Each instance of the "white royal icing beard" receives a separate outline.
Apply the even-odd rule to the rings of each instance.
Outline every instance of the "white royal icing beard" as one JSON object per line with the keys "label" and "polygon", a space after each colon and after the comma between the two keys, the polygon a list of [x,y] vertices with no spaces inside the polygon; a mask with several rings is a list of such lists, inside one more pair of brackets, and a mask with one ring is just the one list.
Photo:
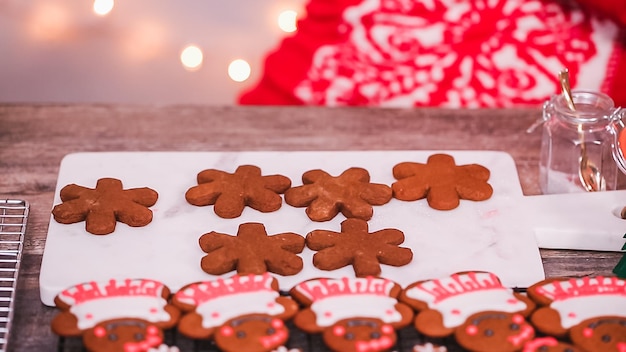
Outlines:
{"label": "white royal icing beard", "polygon": [[407,296],[411,298],[427,302],[430,309],[439,311],[443,317],[443,323],[446,328],[453,328],[463,324],[470,315],[483,311],[490,310],[494,310],[511,313],[521,311],[527,308],[526,304],[515,297],[511,290],[505,288],[499,289],[481,290],[468,292],[445,299],[435,303],[429,299],[433,296],[416,288],[412,288],[407,291]]}
{"label": "white royal icing beard", "polygon": [[313,303],[310,308],[316,313],[316,322],[318,326],[330,326],[342,319],[358,317],[369,318],[377,318],[386,323],[397,322],[402,319],[401,314],[395,309],[396,299],[391,297],[371,294],[359,294],[355,295],[349,295],[337,296],[320,300]]}
{"label": "white royal icing beard", "polygon": [[261,314],[276,315],[284,312],[284,307],[275,301],[279,294],[275,291],[260,291],[262,292],[240,293],[231,294],[214,299],[202,304],[197,307],[196,312],[201,315],[203,319],[202,324],[203,328],[208,328],[222,325],[228,320],[238,316],[256,313]]}
{"label": "white royal icing beard", "polygon": [[564,328],[568,329],[587,319],[601,316],[622,315],[626,312],[626,300],[623,295],[614,295],[582,296],[554,302],[549,306],[558,311],[561,319],[561,324]]}
{"label": "white royal icing beard", "polygon": [[121,318],[136,318],[145,320],[150,322],[165,321],[170,321],[170,315],[164,309],[167,303],[163,298],[140,296],[135,297],[110,297],[92,300],[87,302],[75,305],[70,308],[70,312],[76,316],[78,321],[77,328],[84,329],[88,329],[103,321]]}

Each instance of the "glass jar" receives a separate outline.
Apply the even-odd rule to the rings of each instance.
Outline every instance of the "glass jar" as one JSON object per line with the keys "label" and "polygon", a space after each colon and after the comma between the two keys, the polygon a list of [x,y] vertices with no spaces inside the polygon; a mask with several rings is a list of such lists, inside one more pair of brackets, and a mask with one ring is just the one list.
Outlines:
{"label": "glass jar", "polygon": [[612,99],[601,92],[573,91],[572,95],[576,111],[571,110],[562,94],[555,95],[543,105],[543,130],[540,159],[540,184],[543,194],[611,190],[615,190],[617,186],[618,163],[624,160],[616,160],[622,153],[618,151],[617,136],[623,127],[621,119],[623,114],[622,108],[615,108]]}

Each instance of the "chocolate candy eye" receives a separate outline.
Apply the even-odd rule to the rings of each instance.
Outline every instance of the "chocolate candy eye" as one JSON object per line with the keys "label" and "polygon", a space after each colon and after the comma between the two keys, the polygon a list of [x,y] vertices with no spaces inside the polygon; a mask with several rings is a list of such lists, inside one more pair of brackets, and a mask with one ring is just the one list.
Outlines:
{"label": "chocolate candy eye", "polygon": [[603,343],[604,342],[607,343],[611,342],[612,339],[610,335],[603,335],[601,339]]}
{"label": "chocolate candy eye", "polygon": [[135,335],[134,333],[134,337],[135,341],[142,341],[144,338],[144,334],[140,333],[136,333]]}
{"label": "chocolate candy eye", "polygon": [[510,330],[512,330],[516,331],[520,329],[520,325],[515,323],[511,323],[513,324],[510,324]]}
{"label": "chocolate candy eye", "polygon": [[484,332],[484,335],[488,337],[490,337],[494,335],[494,331],[490,329],[486,329]]}
{"label": "chocolate candy eye", "polygon": [[372,332],[370,335],[371,338],[373,339],[377,339],[381,337],[381,334],[378,332]]}
{"label": "chocolate candy eye", "polygon": [[271,328],[268,328],[266,332],[268,336],[269,335],[272,335],[277,332],[276,331],[275,329],[270,327]]}
{"label": "chocolate candy eye", "polygon": [[354,333],[349,332],[345,334],[344,337],[347,340],[353,340],[355,338]]}
{"label": "chocolate candy eye", "polygon": [[116,334],[112,333],[108,335],[108,339],[111,341],[116,341],[118,340],[118,336]]}
{"label": "chocolate candy eye", "polygon": [[241,339],[246,338],[247,335],[245,331],[237,331],[236,333],[236,337]]}
{"label": "chocolate candy eye", "polygon": [[537,351],[538,352],[548,352],[549,348],[546,346],[542,346],[538,348]]}

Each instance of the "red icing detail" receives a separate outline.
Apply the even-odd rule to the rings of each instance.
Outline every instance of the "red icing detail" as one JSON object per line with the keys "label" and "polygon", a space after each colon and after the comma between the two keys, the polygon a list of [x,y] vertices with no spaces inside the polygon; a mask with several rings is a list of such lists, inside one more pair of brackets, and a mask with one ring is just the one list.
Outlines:
{"label": "red icing detail", "polygon": [[126,342],[123,347],[125,352],[142,352],[147,351],[151,348],[159,346],[163,342],[160,336],[156,335],[148,335],[145,340],[137,342]]}
{"label": "red icing detail", "polygon": [[593,329],[588,327],[584,329],[582,333],[585,338],[591,338],[593,335]]}
{"label": "red icing detail", "polygon": [[224,326],[220,328],[220,334],[224,336],[229,336],[233,335],[234,331],[232,327],[228,326]]}
{"label": "red icing detail", "polygon": [[478,332],[478,328],[474,325],[469,325],[466,329],[466,333],[471,336],[473,336],[477,334]]}
{"label": "red icing detail", "polygon": [[450,314],[457,315],[461,314],[461,311],[458,309],[454,309],[450,312],[452,313]]}
{"label": "red icing detail", "polygon": [[211,313],[211,317],[214,318],[214,319],[219,317],[220,316],[220,312],[216,311]]}
{"label": "red icing detail", "polygon": [[85,315],[85,319],[89,320],[93,319],[93,314],[89,313],[88,313]]}
{"label": "red icing detail", "polygon": [[153,335],[157,335],[159,331],[159,327],[158,329],[155,325],[149,325],[146,330],[148,334]]}
{"label": "red icing detail", "polygon": [[534,351],[538,351],[539,348],[545,346],[557,346],[558,342],[554,337],[544,337],[540,338],[537,338],[533,340],[526,343],[525,342],[524,348],[524,352],[528,351],[530,352]]}
{"label": "red icing detail", "polygon": [[333,313],[329,311],[327,311],[323,313],[325,317],[332,317]]}
{"label": "red icing detail", "polygon": [[571,318],[576,318],[577,316],[576,312],[570,312],[569,314],[568,312],[568,317]]}
{"label": "red icing detail", "polygon": [[[501,283],[496,275],[492,273],[489,273],[488,277],[482,279],[474,272],[450,275],[454,283],[445,284],[443,279],[432,280],[416,285],[416,287],[430,294],[435,298],[433,303],[437,303],[452,297],[475,291],[483,291],[495,289],[506,289]],[[429,283],[433,283],[435,287],[431,288],[424,287]]]}
{"label": "red icing detail", "polygon": [[242,276],[236,275],[227,279],[219,278],[215,280],[202,282],[193,284],[182,290],[178,291],[174,296],[181,301],[190,301],[197,305],[222,297],[229,296],[234,294],[270,291],[275,291],[271,286],[273,279],[268,273],[261,275],[250,275]]}
{"label": "red icing detail", "polygon": [[617,295],[626,296],[626,280],[615,277],[606,277],[598,276],[596,277],[585,277],[577,279],[571,279],[563,281],[554,281],[536,288],[538,293],[554,301],[560,301],[582,296],[601,295]]}
{"label": "red icing detail", "polygon": [[618,342],[616,346],[618,350],[618,352],[626,352],[626,342]]}
{"label": "red icing detail", "polygon": [[297,285],[296,289],[314,302],[320,300],[330,297],[345,295],[355,295],[362,294],[375,295],[388,297],[391,289],[395,284],[394,282],[386,279],[373,277],[361,278],[349,278],[345,277],[340,279],[329,279],[325,278],[306,281]]}
{"label": "red icing detail", "polygon": [[159,309],[155,308],[157,307],[152,307],[152,309],[151,307],[149,311],[151,314],[155,314],[159,312]]}
{"label": "red icing detail", "polygon": [[517,324],[521,324],[524,323],[525,320],[523,316],[519,314],[515,314],[512,318],[513,322]]}
{"label": "red icing detail", "polygon": [[395,331],[394,330],[392,326],[388,324],[385,324],[381,327],[381,331],[385,334],[391,334]]}
{"label": "red icing detail", "polygon": [[282,320],[278,319],[273,319],[271,322],[271,326],[276,329],[283,328],[284,324]]}
{"label": "red icing detail", "polygon": [[529,325],[528,324],[524,324],[521,328],[521,332],[517,335],[508,336],[507,340],[515,346],[520,346],[524,344],[524,343],[532,338],[534,333],[534,329]]}
{"label": "red icing detail", "polygon": [[106,336],[106,329],[103,327],[99,326],[94,329],[94,335],[99,338],[104,338],[102,337]]}
{"label": "red icing detail", "polygon": [[333,334],[336,336],[343,336],[345,334],[346,330],[343,326],[337,326],[333,327]]}
{"label": "red icing detail", "polygon": [[157,297],[161,297],[161,293],[164,285],[158,281],[143,279],[134,279],[118,280],[111,279],[107,283],[95,282],[95,281],[83,284],[76,285],[61,292],[59,297],[71,305],[76,305],[98,299],[104,299],[114,297],[133,297],[138,296]]}

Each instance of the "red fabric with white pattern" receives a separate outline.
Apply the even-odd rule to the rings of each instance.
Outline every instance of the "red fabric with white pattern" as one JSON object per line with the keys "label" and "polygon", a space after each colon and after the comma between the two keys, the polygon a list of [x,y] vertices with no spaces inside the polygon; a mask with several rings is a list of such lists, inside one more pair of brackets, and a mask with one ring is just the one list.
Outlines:
{"label": "red fabric with white pattern", "polygon": [[311,0],[306,7],[306,16],[298,21],[298,32],[282,41],[277,49],[267,55],[261,80],[239,97],[239,103],[261,105],[391,106],[493,107],[538,106],[559,90],[557,74],[563,67],[570,69],[572,89],[599,91],[609,94],[619,105],[626,105],[626,88],[620,80],[626,77],[626,0],[580,0],[580,3],[542,0]]}

